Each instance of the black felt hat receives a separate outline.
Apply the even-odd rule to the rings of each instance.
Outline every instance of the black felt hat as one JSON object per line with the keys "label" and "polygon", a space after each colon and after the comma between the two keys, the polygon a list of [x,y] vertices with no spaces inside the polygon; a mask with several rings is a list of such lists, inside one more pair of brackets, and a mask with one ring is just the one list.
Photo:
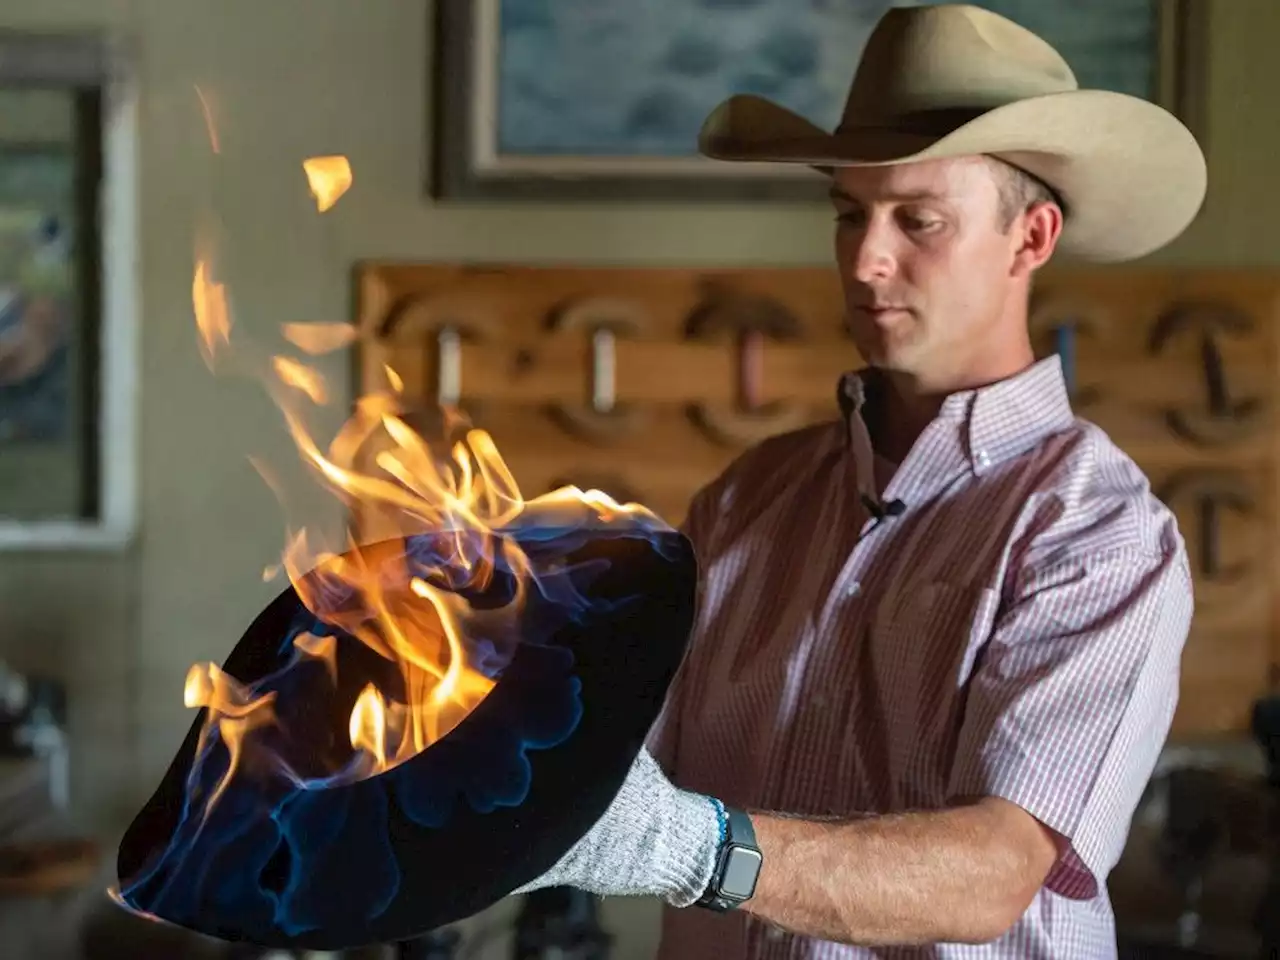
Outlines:
{"label": "black felt hat", "polygon": [[[204,734],[203,708],[164,779],[125,835],[118,854],[119,900],[137,912],[212,936],[269,946],[332,950],[407,940],[479,912],[546,871],[596,822],[616,794],[660,709],[685,649],[696,603],[696,563],[690,543],[676,531],[605,525],[555,533],[536,527],[502,533],[515,541],[539,577],[511,624],[510,655],[489,657],[493,688],[453,730],[407,761],[375,776],[349,781],[326,777],[351,750],[346,726],[358,696],[370,681],[394,696],[397,675],[371,647],[316,616],[295,589],[286,590],[257,617],[222,668],[240,683],[275,692],[276,725],[252,733],[286,761],[291,774],[254,767],[248,751],[212,806],[205,806],[229,767],[228,744]],[[301,631],[333,638],[336,675],[317,659],[314,669],[285,669]],[[468,587],[467,602],[476,607],[503,605],[516,587],[510,571],[499,570],[479,589]],[[410,573],[416,557],[437,549],[430,538],[397,542]],[[492,655],[504,638],[487,638]]]}

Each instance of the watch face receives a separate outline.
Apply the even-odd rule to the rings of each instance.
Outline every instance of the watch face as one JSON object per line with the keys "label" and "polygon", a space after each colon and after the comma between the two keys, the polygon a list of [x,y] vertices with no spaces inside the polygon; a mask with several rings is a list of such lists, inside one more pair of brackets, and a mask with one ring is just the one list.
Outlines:
{"label": "watch face", "polygon": [[741,900],[749,899],[753,894],[762,862],[762,854],[757,850],[731,846],[728,851],[722,880],[719,887],[722,895]]}

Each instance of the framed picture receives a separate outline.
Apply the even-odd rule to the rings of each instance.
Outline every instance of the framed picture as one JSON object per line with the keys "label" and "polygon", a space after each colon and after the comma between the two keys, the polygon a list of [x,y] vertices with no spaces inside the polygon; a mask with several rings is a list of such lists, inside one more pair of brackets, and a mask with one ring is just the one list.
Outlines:
{"label": "framed picture", "polygon": [[73,441],[76,430],[76,368],[84,365],[77,353],[77,288],[73,255],[76,248],[76,168],[74,152],[68,147],[23,148],[0,142],[0,458],[17,447],[61,444]]}
{"label": "framed picture", "polygon": [[[432,192],[438,198],[519,200],[818,199],[825,195],[820,178],[807,168],[770,164],[725,164],[696,155],[696,133],[715,103],[737,91],[767,95],[831,130],[838,121],[859,55],[874,24],[890,6],[925,4],[928,0],[517,0],[437,0]],[[980,5],[1010,17],[1045,37],[1065,55],[1082,85],[1141,95],[1173,110],[1201,135],[1202,0],[978,0]]]}
{"label": "framed picture", "polygon": [[0,33],[0,550],[120,548],[130,543],[136,524],[136,333],[134,188],[132,178],[133,110],[121,95],[125,78],[107,79],[102,43],[88,37]]}
{"label": "framed picture", "polygon": [[85,252],[85,231],[95,229],[85,218],[80,196],[80,167],[74,142],[29,144],[0,141],[0,515],[11,521],[30,522],[56,517],[67,519],[95,513],[98,466],[98,438],[93,416],[98,404],[95,396],[97,315],[94,291],[86,289],[79,263]]}

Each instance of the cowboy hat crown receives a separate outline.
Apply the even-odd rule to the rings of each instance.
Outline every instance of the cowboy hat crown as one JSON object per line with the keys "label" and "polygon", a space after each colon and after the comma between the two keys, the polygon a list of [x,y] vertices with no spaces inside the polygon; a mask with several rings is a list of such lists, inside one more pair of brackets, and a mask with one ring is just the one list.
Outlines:
{"label": "cowboy hat crown", "polygon": [[1066,59],[1043,38],[1005,17],[972,5],[940,4],[890,10],[880,19],[865,44],[838,127],[830,133],[779,104],[755,95],[735,95],[712,110],[699,135],[699,151],[716,160],[804,163],[829,173],[834,167],[882,165],[972,155],[990,155],[1016,166],[1048,184],[1065,202],[1068,213],[1058,249],[1098,262],[1138,258],[1170,242],[1190,224],[1204,200],[1207,176],[1203,153],[1188,129],[1169,112],[1141,98],[1110,91],[1081,89]]}
{"label": "cowboy hat crown", "polygon": [[887,122],[937,110],[991,109],[1019,99],[1078,89],[1076,79],[1066,60],[1046,41],[1010,21],[977,7],[927,7],[893,10],[881,20],[860,61],[844,110],[845,120],[857,124],[877,118]]}

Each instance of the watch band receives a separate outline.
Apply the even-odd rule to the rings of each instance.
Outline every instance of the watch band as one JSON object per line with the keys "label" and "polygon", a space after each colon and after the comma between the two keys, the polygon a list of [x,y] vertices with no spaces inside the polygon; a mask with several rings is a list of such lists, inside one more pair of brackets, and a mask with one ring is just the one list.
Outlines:
{"label": "watch band", "polygon": [[725,838],[718,853],[711,880],[697,905],[718,912],[725,912],[735,908],[750,899],[754,892],[763,858],[755,837],[754,829],[749,816],[743,810],[721,805]]}

